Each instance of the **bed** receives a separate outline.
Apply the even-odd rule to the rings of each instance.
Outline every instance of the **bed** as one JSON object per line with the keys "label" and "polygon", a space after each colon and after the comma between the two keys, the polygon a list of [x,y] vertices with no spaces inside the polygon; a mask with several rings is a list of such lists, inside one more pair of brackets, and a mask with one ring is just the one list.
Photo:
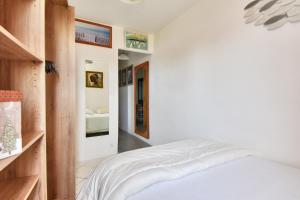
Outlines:
{"label": "bed", "polygon": [[110,157],[100,164],[83,187],[76,199],[83,200],[190,200],[300,200],[300,169],[291,167],[254,156],[251,152],[245,150],[231,145],[218,143],[207,140],[187,140],[164,145],[147,148],[124,153]]}
{"label": "bed", "polygon": [[108,132],[109,130],[109,113],[107,113],[101,114],[94,113],[90,114],[86,114],[86,132],[87,134],[103,132]]}

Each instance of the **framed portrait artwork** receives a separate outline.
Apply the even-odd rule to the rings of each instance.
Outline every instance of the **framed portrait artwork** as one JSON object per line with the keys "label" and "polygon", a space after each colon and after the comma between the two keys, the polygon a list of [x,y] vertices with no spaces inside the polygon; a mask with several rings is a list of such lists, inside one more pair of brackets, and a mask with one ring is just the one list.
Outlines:
{"label": "framed portrait artwork", "polygon": [[133,83],[133,65],[132,65],[128,67],[127,70],[127,83],[128,85],[132,85]]}
{"label": "framed portrait artwork", "polygon": [[81,19],[75,19],[75,39],[76,43],[80,43],[85,44],[97,46],[109,48],[112,48],[112,27],[92,22]]}
{"label": "framed portrait artwork", "polygon": [[91,88],[103,88],[103,72],[87,71],[86,72],[86,87]]}

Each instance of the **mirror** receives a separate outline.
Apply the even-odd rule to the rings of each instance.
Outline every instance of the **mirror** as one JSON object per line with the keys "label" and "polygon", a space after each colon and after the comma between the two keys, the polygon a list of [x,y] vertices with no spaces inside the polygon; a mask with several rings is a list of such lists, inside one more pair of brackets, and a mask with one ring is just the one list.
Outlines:
{"label": "mirror", "polygon": [[86,111],[85,115],[86,121],[86,137],[94,137],[106,135],[109,135],[109,101],[108,78],[108,67],[102,66],[101,68],[100,66],[88,65],[86,68],[85,76],[86,84]]}
{"label": "mirror", "polygon": [[135,68],[134,88],[135,96],[135,132],[139,135],[145,138],[149,139],[149,62],[145,62]]}

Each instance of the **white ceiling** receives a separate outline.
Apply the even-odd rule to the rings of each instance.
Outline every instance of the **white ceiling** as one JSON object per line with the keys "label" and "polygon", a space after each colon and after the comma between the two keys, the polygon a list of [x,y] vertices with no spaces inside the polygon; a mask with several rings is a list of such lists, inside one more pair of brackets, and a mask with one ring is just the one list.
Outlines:
{"label": "white ceiling", "polygon": [[182,13],[187,9],[191,7],[195,3],[200,0],[146,0],[142,3],[137,5],[129,5],[122,3],[118,0],[69,0],[70,5],[75,6],[76,10],[76,16],[82,18],[88,19],[96,21],[113,25],[121,26],[126,28],[130,28],[142,32],[156,32],[162,28],[173,19]]}

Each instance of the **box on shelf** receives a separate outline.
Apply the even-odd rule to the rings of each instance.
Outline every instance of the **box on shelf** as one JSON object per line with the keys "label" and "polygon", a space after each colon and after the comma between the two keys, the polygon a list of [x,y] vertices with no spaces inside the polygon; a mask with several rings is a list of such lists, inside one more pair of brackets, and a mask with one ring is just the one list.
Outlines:
{"label": "box on shelf", "polygon": [[18,154],[22,152],[22,145],[21,124],[21,105],[22,95],[19,91],[0,90],[0,159],[2,159]]}

